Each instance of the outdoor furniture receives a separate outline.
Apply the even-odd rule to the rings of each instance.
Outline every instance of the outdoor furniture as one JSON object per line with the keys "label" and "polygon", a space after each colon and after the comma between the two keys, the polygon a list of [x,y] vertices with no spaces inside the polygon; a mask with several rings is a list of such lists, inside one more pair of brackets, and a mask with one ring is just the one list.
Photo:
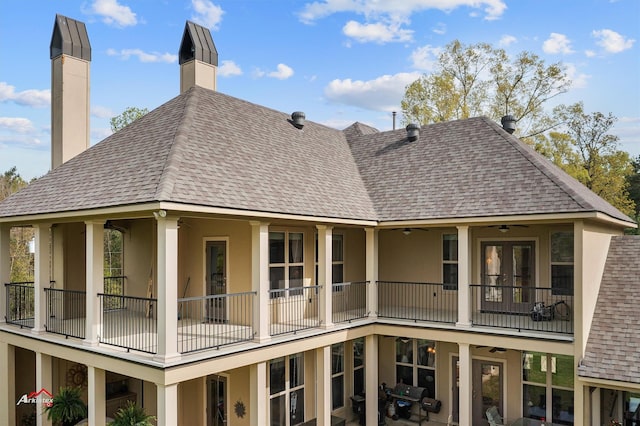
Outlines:
{"label": "outdoor furniture", "polygon": [[503,420],[496,406],[492,406],[486,411],[486,415],[489,422],[490,426],[504,426]]}

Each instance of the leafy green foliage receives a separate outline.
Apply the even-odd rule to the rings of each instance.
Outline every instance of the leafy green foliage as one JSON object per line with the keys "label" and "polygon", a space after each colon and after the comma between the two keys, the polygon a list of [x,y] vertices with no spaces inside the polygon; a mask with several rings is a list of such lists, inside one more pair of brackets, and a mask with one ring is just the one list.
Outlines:
{"label": "leafy green foliage", "polygon": [[62,387],[59,391],[53,398],[53,404],[44,408],[48,419],[55,423],[65,425],[69,424],[73,425],[87,416],[87,407],[81,397],[81,389],[77,387]]}
{"label": "leafy green foliage", "polygon": [[118,410],[115,415],[113,421],[109,423],[109,426],[153,426],[154,416],[148,415],[145,413],[144,408],[138,406],[131,401],[128,401],[126,406]]}
{"label": "leafy green foliage", "polygon": [[112,117],[110,121],[111,129],[113,132],[117,132],[148,113],[149,112],[147,108],[128,107],[119,115],[115,117]]}

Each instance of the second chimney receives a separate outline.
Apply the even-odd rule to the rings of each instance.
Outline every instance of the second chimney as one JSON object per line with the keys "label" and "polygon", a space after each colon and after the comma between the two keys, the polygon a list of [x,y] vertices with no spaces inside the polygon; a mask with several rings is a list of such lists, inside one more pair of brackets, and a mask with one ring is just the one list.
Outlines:
{"label": "second chimney", "polygon": [[218,62],[218,54],[209,30],[202,26],[187,20],[179,51],[180,77],[180,93],[183,93],[194,86],[199,86],[212,90],[216,90],[216,77]]}

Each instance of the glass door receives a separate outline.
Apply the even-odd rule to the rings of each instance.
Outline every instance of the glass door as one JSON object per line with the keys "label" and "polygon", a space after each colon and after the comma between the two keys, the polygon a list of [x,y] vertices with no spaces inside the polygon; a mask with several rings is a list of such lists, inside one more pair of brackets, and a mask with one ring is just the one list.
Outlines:
{"label": "glass door", "polygon": [[[226,241],[206,241],[206,296],[214,296],[225,295],[227,292],[226,264],[227,266],[227,245]],[[221,322],[223,323],[227,321],[226,300],[224,297],[216,297],[212,298],[208,298],[206,304],[206,313],[208,322]]]}
{"label": "glass door", "polygon": [[494,405],[503,417],[503,390],[502,363],[480,360],[473,360],[473,387],[472,391],[473,405],[473,425],[477,425],[484,426],[489,424],[486,415],[486,411]]}
{"label": "glass door", "polygon": [[227,377],[216,375],[212,375],[207,378],[208,405],[207,426],[227,426],[227,406],[226,402],[227,382]]}

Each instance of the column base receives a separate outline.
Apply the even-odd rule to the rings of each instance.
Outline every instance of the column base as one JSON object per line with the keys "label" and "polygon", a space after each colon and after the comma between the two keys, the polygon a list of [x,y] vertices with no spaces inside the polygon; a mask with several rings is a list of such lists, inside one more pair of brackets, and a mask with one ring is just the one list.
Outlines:
{"label": "column base", "polygon": [[268,336],[258,336],[254,337],[253,342],[258,343],[266,343],[270,341],[271,341],[272,337],[270,335]]}
{"label": "column base", "polygon": [[176,354],[172,354],[160,355],[156,354],[153,359],[158,362],[165,363],[170,363],[178,360],[182,358],[180,353],[174,353]]}
{"label": "column base", "polygon": [[470,322],[457,322],[455,323],[456,327],[463,328],[471,328],[473,324]]}

